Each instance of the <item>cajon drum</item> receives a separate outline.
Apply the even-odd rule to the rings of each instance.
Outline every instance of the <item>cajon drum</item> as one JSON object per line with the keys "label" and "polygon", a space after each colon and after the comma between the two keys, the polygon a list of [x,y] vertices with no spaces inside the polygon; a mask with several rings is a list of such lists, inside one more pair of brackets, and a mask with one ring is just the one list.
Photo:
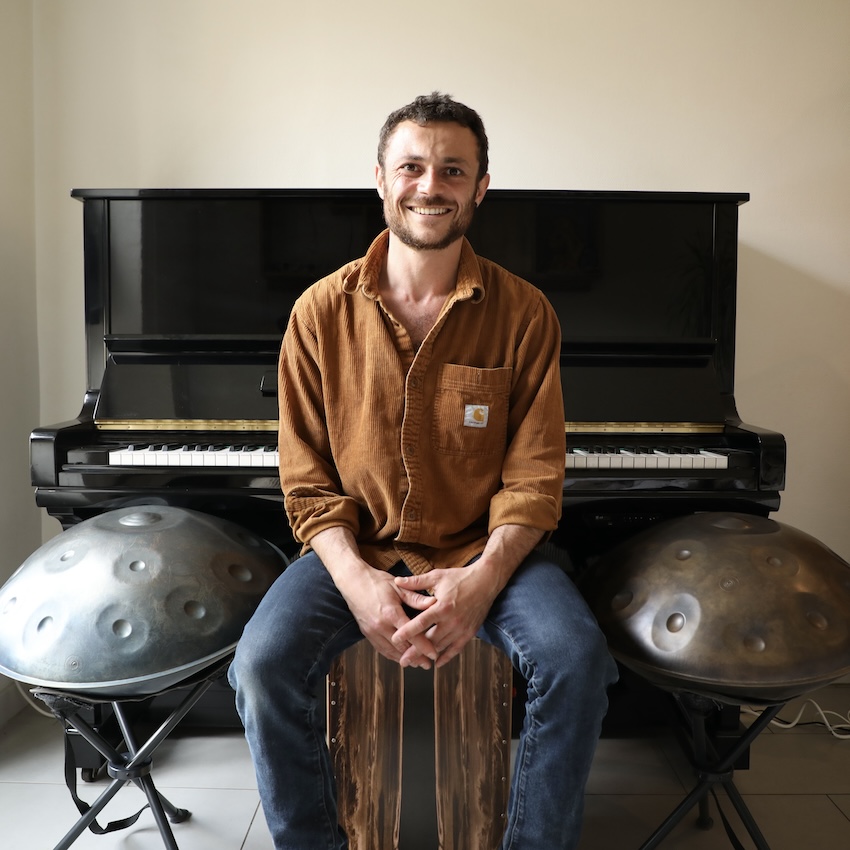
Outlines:
{"label": "cajon drum", "polygon": [[[429,676],[433,683],[435,814],[438,850],[496,850],[505,828],[510,775],[512,668],[506,655],[476,638],[451,662]],[[402,809],[402,772],[423,769],[420,763],[405,764],[403,742],[418,730],[404,729],[405,678],[423,671],[405,670],[377,653],[363,640],[336,659],[328,679],[328,737],[337,785],[339,817],[348,835],[350,850],[398,850]],[[401,850],[419,850],[405,845]]]}

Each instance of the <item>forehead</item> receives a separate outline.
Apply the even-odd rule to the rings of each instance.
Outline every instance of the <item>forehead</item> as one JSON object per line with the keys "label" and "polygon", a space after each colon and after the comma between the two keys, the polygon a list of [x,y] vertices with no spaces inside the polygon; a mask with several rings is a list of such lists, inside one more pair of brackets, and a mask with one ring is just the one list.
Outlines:
{"label": "forehead", "polygon": [[430,122],[424,125],[420,125],[412,121],[403,121],[395,129],[388,140],[385,155],[387,160],[401,159],[411,157],[419,159],[425,158],[446,161],[464,162],[478,164],[478,144],[474,133],[468,128],[453,122]]}

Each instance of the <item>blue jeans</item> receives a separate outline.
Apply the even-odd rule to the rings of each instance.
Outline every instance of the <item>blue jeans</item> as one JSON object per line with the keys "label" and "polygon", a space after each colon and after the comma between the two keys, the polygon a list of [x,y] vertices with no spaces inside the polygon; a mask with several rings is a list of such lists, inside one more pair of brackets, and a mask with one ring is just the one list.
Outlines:
{"label": "blue jeans", "polygon": [[[584,789],[607,704],[607,688],[616,678],[616,668],[599,629],[584,600],[560,567],[533,551],[498,597],[477,636],[503,650],[528,683],[526,714],[513,771],[506,830],[501,850],[568,850],[577,846],[581,827]],[[363,636],[320,559],[311,552],[292,563],[269,590],[243,633],[229,674],[256,771],[261,800],[276,850],[345,850],[348,841],[337,821],[334,780],[324,730],[325,679],[332,659]]]}

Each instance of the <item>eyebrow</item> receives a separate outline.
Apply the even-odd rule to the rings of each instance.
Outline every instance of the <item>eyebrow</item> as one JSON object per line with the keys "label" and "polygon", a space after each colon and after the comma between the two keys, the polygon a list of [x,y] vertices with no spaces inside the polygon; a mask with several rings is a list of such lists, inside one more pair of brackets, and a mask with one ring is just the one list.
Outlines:
{"label": "eyebrow", "polygon": [[[444,164],[469,164],[469,162],[466,158],[458,156],[449,156],[441,159],[440,162]],[[398,157],[398,160],[421,162],[426,161],[426,156],[411,154],[409,155],[403,155]]]}

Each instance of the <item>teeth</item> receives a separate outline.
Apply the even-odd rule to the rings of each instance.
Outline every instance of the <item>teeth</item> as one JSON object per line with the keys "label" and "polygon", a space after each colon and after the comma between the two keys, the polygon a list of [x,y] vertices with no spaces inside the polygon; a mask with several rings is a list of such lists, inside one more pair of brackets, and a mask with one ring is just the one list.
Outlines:
{"label": "teeth", "polygon": [[439,215],[449,212],[449,208],[425,207],[411,207],[412,211],[418,214],[427,215]]}

